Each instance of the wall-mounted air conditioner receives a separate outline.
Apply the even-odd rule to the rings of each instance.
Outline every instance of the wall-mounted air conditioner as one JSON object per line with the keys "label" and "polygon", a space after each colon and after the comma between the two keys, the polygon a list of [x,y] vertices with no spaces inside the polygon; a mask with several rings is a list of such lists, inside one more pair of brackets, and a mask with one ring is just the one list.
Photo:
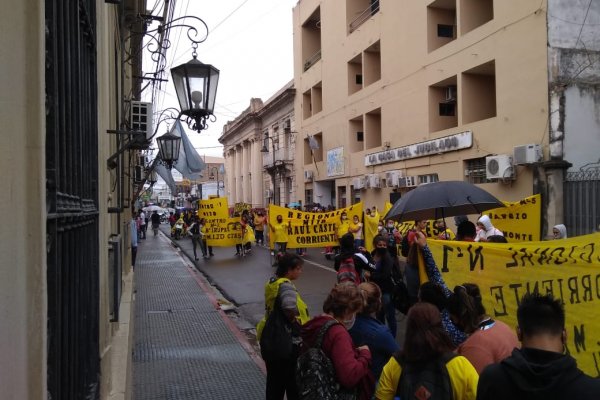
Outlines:
{"label": "wall-mounted air conditioner", "polygon": [[490,156],[486,157],[486,177],[488,180],[497,179],[513,179],[513,164],[512,157],[504,154],[502,155]]}
{"label": "wall-mounted air conditioner", "polygon": [[283,128],[285,132],[289,133],[291,130],[291,121],[289,120],[285,120],[283,124]]}
{"label": "wall-mounted air conditioner", "polygon": [[408,176],[404,177],[400,177],[399,179],[399,183],[398,187],[402,188],[407,187],[416,187],[417,185],[417,181],[418,181],[416,176]]}
{"label": "wall-mounted air conditioner", "polygon": [[386,172],[386,186],[388,187],[395,188],[399,187],[399,181],[402,176],[402,175],[401,171],[390,171]]}
{"label": "wall-mounted air conditioner", "polygon": [[541,146],[538,144],[529,144],[527,145],[515,146],[513,150],[513,161],[515,165],[523,165],[536,163],[541,161],[543,157]]}
{"label": "wall-mounted air conditioner", "polygon": [[313,177],[314,175],[312,170],[305,170],[304,173],[304,178],[305,182],[309,182],[313,180]]}
{"label": "wall-mounted air conditioner", "polygon": [[445,101],[448,102],[455,102],[457,98],[457,86],[453,85],[450,85],[445,88]]}
{"label": "wall-mounted air conditioner", "polygon": [[266,189],[265,192],[265,198],[269,198],[273,197],[273,191],[270,189]]}
{"label": "wall-mounted air conditioner", "polygon": [[378,174],[369,174],[365,176],[365,187],[369,189],[372,188],[380,188],[380,178]]}
{"label": "wall-mounted air conditioner", "polygon": [[153,107],[152,103],[148,102],[135,101],[131,101],[130,114],[130,128],[134,131],[146,132],[145,139],[149,139],[152,137],[153,131],[152,117],[153,113]]}
{"label": "wall-mounted air conditioner", "polygon": [[365,188],[365,178],[363,177],[356,177],[352,179],[352,184],[355,190],[359,190]]}

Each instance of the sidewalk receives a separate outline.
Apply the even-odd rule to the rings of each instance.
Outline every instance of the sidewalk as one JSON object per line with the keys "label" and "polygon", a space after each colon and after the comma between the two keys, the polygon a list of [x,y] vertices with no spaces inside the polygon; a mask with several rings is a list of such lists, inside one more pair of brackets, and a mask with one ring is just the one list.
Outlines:
{"label": "sidewalk", "polygon": [[147,238],[139,243],[134,279],[135,301],[133,355],[133,398],[141,400],[162,399],[264,399],[266,378],[262,361],[235,325],[219,307],[216,298],[203,277],[182,254],[170,244],[170,240],[161,235],[154,237],[150,229]]}

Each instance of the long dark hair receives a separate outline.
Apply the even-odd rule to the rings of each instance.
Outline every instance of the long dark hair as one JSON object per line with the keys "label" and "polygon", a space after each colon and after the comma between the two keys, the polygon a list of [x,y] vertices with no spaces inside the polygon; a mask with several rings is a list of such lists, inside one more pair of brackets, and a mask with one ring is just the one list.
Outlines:
{"label": "long dark hair", "polygon": [[400,357],[411,363],[425,363],[435,359],[445,353],[453,351],[454,347],[451,340],[444,329],[442,325],[441,315],[438,309],[432,304],[423,302],[414,304],[408,312],[405,339],[403,349],[400,353]]}
{"label": "long dark hair", "polygon": [[482,298],[479,287],[475,284],[471,283],[465,283],[462,285],[456,286],[453,293],[448,300],[448,310],[457,322],[458,327],[462,329],[465,333],[469,334],[478,329],[481,318],[487,313],[482,303]]}

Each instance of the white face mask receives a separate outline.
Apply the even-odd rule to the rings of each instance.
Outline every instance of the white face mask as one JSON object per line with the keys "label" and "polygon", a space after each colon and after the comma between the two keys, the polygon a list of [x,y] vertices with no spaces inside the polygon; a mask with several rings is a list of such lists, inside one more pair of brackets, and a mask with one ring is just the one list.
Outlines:
{"label": "white face mask", "polygon": [[346,216],[342,216],[342,220],[346,220],[348,218]]}
{"label": "white face mask", "polygon": [[346,329],[349,330],[354,326],[356,317],[356,314],[353,314],[352,318],[349,320],[344,320],[343,323]]}
{"label": "white face mask", "polygon": [[378,232],[379,231],[383,230],[383,226],[380,226],[379,224],[378,228]]}

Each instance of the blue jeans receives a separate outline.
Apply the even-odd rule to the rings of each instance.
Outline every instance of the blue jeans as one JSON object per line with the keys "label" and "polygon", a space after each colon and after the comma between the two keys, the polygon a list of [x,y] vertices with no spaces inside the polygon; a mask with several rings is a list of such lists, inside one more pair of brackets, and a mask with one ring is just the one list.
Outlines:
{"label": "blue jeans", "polygon": [[396,338],[397,328],[397,323],[395,313],[395,308],[392,299],[392,293],[382,293],[382,309],[378,312],[377,317],[378,320],[383,323],[387,322],[389,328],[394,338]]}

